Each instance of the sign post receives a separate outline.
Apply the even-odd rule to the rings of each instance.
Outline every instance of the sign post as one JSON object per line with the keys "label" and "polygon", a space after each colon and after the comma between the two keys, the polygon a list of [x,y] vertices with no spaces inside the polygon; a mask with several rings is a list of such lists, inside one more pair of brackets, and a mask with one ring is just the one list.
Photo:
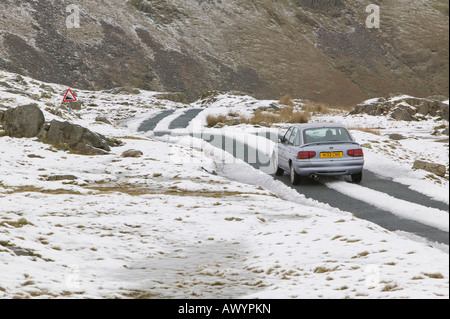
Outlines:
{"label": "sign post", "polygon": [[71,113],[72,111],[71,102],[76,102],[77,100],[77,99],[74,94],[71,90],[72,89],[68,89],[63,99],[63,103],[69,102],[69,112]]}

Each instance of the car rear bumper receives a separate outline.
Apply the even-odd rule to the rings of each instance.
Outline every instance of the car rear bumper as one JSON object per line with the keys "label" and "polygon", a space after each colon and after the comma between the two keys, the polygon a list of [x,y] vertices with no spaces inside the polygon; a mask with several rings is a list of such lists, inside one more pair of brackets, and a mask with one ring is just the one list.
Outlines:
{"label": "car rear bumper", "polygon": [[349,160],[333,161],[334,162],[326,161],[295,161],[294,164],[295,171],[302,176],[320,175],[327,176],[334,176],[356,174],[362,172],[364,164],[364,159],[353,159]]}

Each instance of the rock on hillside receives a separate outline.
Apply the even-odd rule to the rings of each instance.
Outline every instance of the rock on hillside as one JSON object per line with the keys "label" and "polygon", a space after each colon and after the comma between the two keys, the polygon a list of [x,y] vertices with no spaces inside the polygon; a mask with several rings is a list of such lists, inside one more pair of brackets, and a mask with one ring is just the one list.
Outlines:
{"label": "rock on hillside", "polygon": [[442,101],[446,98],[437,96],[425,98],[419,98],[402,95],[394,97],[372,99],[358,105],[349,114],[361,114],[363,113],[371,115],[387,115],[396,120],[412,121],[416,121],[426,117],[426,116],[439,117],[444,120],[449,120],[449,106],[448,102]]}
{"label": "rock on hillside", "polygon": [[3,128],[7,136],[15,137],[20,138],[24,138],[36,137],[39,133],[41,128],[45,122],[45,118],[43,113],[40,109],[36,104],[26,105],[20,106],[14,109],[10,109],[2,113],[0,117],[0,124],[4,123],[3,124]]}
{"label": "rock on hillside", "polygon": [[46,124],[44,114],[36,103],[28,105],[23,105],[0,112],[0,128],[3,128],[5,135],[16,138],[26,138],[37,137],[43,142],[51,144],[59,148],[70,150],[72,152],[85,155],[102,155],[107,154],[110,150],[110,146],[117,146],[121,142],[113,139],[109,139],[102,135],[76,124],[54,120]]}
{"label": "rock on hillside", "polygon": [[[65,11],[70,1],[42,0],[38,1],[16,0],[1,0],[0,5],[0,68],[27,75],[43,81],[54,82],[86,89],[105,89],[121,86],[130,86],[157,91],[185,92],[190,101],[209,90],[244,91],[259,98],[277,99],[288,92],[294,97],[335,104],[355,105],[368,98],[398,92],[424,97],[434,94],[448,95],[449,72],[448,51],[448,1],[346,0],[160,0],[116,0],[102,1],[86,0],[78,3],[80,10],[80,28],[67,28],[66,21],[70,14]],[[369,29],[364,25],[367,17],[366,6],[372,3],[379,3],[381,11],[381,29]]]}
{"label": "rock on hillside", "polygon": [[52,144],[58,147],[66,148],[75,153],[86,155],[103,155],[110,151],[110,148],[104,136],[93,132],[88,129],[78,125],[67,122],[61,122],[56,120],[52,120],[49,125],[42,130],[40,138],[43,142]]}

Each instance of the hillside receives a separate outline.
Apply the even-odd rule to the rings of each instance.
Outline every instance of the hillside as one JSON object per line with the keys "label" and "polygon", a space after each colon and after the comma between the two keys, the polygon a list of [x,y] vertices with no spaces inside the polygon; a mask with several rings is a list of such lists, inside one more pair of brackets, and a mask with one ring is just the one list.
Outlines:
{"label": "hillside", "polygon": [[[68,1],[44,0],[40,1],[2,0],[0,4],[0,68],[48,82],[54,82],[82,89],[96,90],[128,85],[154,91],[184,91],[192,102],[208,90],[243,91],[256,97],[277,99],[288,92],[295,97],[334,104],[355,105],[370,97],[376,97],[399,92],[420,97],[439,94],[448,96],[449,74],[448,51],[448,0],[423,1],[289,0],[272,1],[266,0],[121,0],[99,1],[87,0],[80,2],[80,28],[66,28]],[[366,6],[372,2],[379,3],[381,11],[381,29],[366,29],[365,22],[367,17]]]}

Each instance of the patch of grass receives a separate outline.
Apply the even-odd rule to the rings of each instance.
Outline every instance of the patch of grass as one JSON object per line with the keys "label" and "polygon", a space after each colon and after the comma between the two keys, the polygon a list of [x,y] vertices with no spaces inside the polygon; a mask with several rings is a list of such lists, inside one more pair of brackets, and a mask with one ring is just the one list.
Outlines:
{"label": "patch of grass", "polygon": [[277,109],[261,109],[255,110],[254,114],[248,117],[243,115],[239,116],[236,112],[230,111],[228,115],[233,119],[229,119],[226,115],[208,115],[206,119],[207,125],[209,127],[213,127],[222,122],[225,125],[236,125],[241,124],[260,125],[264,123],[268,125],[278,123],[307,123],[310,118],[310,114],[311,113],[299,110],[292,106],[288,106]]}
{"label": "patch of grass", "polygon": [[440,273],[422,273],[426,276],[433,279],[442,279],[445,277]]}
{"label": "patch of grass", "polygon": [[32,250],[24,248],[19,247],[12,244],[8,241],[0,241],[0,246],[2,246],[8,249],[18,256],[37,257],[45,261],[49,261],[52,262],[53,260],[42,258],[43,257],[39,254],[34,253]]}
{"label": "patch of grass", "polygon": [[244,193],[237,191],[220,191],[198,190],[190,190],[180,189],[175,186],[173,186],[168,189],[149,189],[148,187],[125,183],[112,186],[94,186],[86,187],[87,189],[99,192],[99,194],[120,193],[127,194],[131,196],[150,195],[158,195],[181,196],[214,198],[221,198],[231,196],[241,196],[258,195],[274,197],[277,195],[272,194],[250,193]]}
{"label": "patch of grass", "polygon": [[219,123],[224,123],[224,125],[227,121],[227,116],[225,115],[208,115],[206,118],[207,126],[211,128],[212,127],[216,126]]}
{"label": "patch of grass", "polygon": [[257,110],[251,118],[241,117],[240,122],[244,124],[248,124],[257,125],[263,123],[271,124],[280,123],[292,123],[290,124],[299,123],[307,123],[310,118],[310,114],[306,112],[296,110],[292,107],[285,107],[275,111],[265,111]]}
{"label": "patch of grass", "polygon": [[29,193],[27,192],[34,193],[40,193],[54,195],[84,195],[81,193],[73,190],[65,189],[46,189],[40,188],[30,185],[25,185],[27,186],[11,187],[12,191],[13,189],[12,193]]}
{"label": "patch of grass", "polygon": [[218,281],[215,282],[210,284],[213,286],[221,286],[225,285],[225,283]]}
{"label": "patch of grass", "polygon": [[331,111],[329,106],[323,103],[308,102],[303,105],[302,106],[302,110],[314,114],[329,114]]}
{"label": "patch of grass", "polygon": [[397,290],[399,290],[397,284],[386,284],[384,288],[380,291],[385,292],[387,292]]}
{"label": "patch of grass", "polygon": [[45,296],[49,296],[54,298],[58,296],[54,294],[53,294],[46,290],[40,290],[38,291],[25,291],[32,297],[38,297]]}
{"label": "patch of grass", "polygon": [[[120,137],[122,139],[137,140],[144,140],[148,141],[151,140],[151,139],[144,137],[127,136],[126,136]],[[119,138],[114,138],[117,139]]]}
{"label": "patch of grass", "polygon": [[281,121],[283,123],[306,123],[308,122],[310,118],[310,114],[307,112],[294,110],[294,108],[292,107],[287,107],[285,108],[281,108],[279,112]]}
{"label": "patch of grass", "polygon": [[264,223],[267,221],[265,219],[261,217],[257,217],[258,220]]}
{"label": "patch of grass", "polygon": [[49,243],[46,238],[41,237],[39,238],[38,239],[38,240],[41,244],[46,245],[50,244]]}
{"label": "patch of grass", "polygon": [[280,98],[279,103],[279,104],[284,105],[291,107],[295,106],[291,95],[290,94],[286,94]]}
{"label": "patch of grass", "polygon": [[321,273],[325,273],[335,271],[339,268],[338,267],[337,265],[335,268],[329,269],[331,268],[321,267],[316,267],[313,272],[316,273],[320,274]]}
{"label": "patch of grass", "polygon": [[249,124],[256,125],[261,123],[265,123],[269,124],[278,123],[279,121],[279,117],[275,114],[271,112],[256,110],[252,117],[248,117],[242,116],[240,118],[240,123],[243,124]]}
{"label": "patch of grass", "polygon": [[29,280],[27,281],[22,284],[22,286],[27,286],[36,284],[35,283],[35,282],[31,280]]}
{"label": "patch of grass", "polygon": [[365,251],[360,253],[356,256],[351,257],[354,258],[352,259],[364,257],[370,254],[368,253],[370,252]]}
{"label": "patch of grass", "polygon": [[230,110],[228,114],[228,116],[233,117],[239,117],[239,113],[235,112],[237,111]]}
{"label": "patch of grass", "polygon": [[9,246],[9,241],[0,241],[0,246],[7,247]]}
{"label": "patch of grass", "polygon": [[22,218],[15,222],[13,221],[4,221],[0,222],[0,226],[5,226],[5,224],[7,224],[11,226],[16,228],[20,228],[27,225],[35,226],[31,223],[29,222],[24,218]]}
{"label": "patch of grass", "polygon": [[242,221],[243,219],[244,218],[229,217],[225,218],[226,221]]}

